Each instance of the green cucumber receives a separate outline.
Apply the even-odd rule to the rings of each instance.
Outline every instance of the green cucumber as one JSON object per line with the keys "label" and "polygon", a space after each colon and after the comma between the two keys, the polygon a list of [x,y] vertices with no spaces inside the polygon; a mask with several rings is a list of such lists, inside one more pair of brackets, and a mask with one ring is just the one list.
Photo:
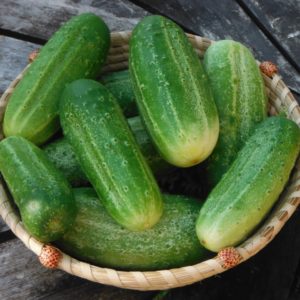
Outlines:
{"label": "green cucumber", "polygon": [[22,136],[36,144],[41,144],[48,140],[59,128],[58,108],[60,95],[66,83],[68,83],[80,78],[95,78],[99,72],[100,68],[104,63],[108,52],[110,38],[108,29],[106,25],[100,18],[90,12],[74,17],[58,30],[42,49],[14,90],[7,107],[4,118],[4,132],[5,136],[17,135]]}
{"label": "green cucumber", "polygon": [[234,246],[238,244],[249,236],[249,235],[263,219],[272,207],[282,191],[288,179],[300,149],[300,131],[297,125],[293,121],[280,117],[271,117],[259,124],[252,135],[241,150],[232,165],[209,195],[205,203],[201,209],[197,222],[196,229],[200,242],[208,249],[217,252],[225,247]]}
{"label": "green cucumber", "polygon": [[152,171],[154,173],[158,175],[171,168],[172,166],[165,161],[158,152],[154,146],[146,130],[146,129],[139,116],[138,116],[127,119],[129,125],[140,148],[141,151]]}
{"label": "green cucumber", "polygon": [[72,191],[67,181],[64,177],[47,158],[43,151],[33,144],[22,137],[13,137],[5,138],[0,144],[0,170],[16,204],[19,209],[21,215],[22,221],[28,232],[42,242],[50,242],[58,239],[71,227],[75,219],[77,210]]}
{"label": "green cucumber", "polygon": [[159,189],[150,168],[146,162],[119,106],[111,93],[101,84],[92,80],[82,79],[67,85],[62,95],[61,108],[61,122],[64,133],[75,152],[81,167],[112,217],[118,222],[130,230],[142,230],[152,227],[160,219],[163,209],[163,204]]}
{"label": "green cucumber", "polygon": [[[62,138],[51,143],[46,145],[43,149],[50,161],[52,161],[57,168],[63,173],[72,186],[82,186],[87,184],[88,180],[84,173],[81,169],[71,145],[69,143],[66,138]],[[163,173],[171,167],[167,162],[163,160],[156,150],[151,141],[139,117],[138,116],[127,119],[128,123],[145,158],[153,172],[157,175]]]}
{"label": "green cucumber", "polygon": [[163,195],[165,209],[161,220],[152,228],[148,230],[140,232],[133,232],[126,229],[115,222],[107,213],[103,205],[93,190],[88,188],[84,189],[74,189],[74,193],[78,210],[77,218],[73,226],[58,242],[58,246],[69,254],[82,260],[104,267],[108,267],[127,270],[144,270],[166,269],[188,265],[196,263],[207,258],[210,253],[200,245],[195,232],[195,223],[201,203],[193,199],[182,196],[168,195]]}
{"label": "green cucumber", "polygon": [[102,76],[100,80],[109,90],[114,96],[118,102],[123,112],[126,117],[132,117],[138,115],[138,111],[137,107],[130,77],[128,69],[120,71],[108,73]]}
{"label": "green cucumber", "polygon": [[163,158],[170,163],[180,167],[187,167],[198,164],[209,156],[216,144],[219,130],[219,125],[217,111],[207,77],[199,59],[181,28],[171,21],[161,16],[147,16],[134,29],[130,40],[129,65],[134,90],[140,114],[153,141]]}
{"label": "green cucumber", "polygon": [[204,66],[208,75],[211,86],[218,111],[220,123],[220,132],[218,141],[216,147],[208,160],[207,168],[208,172],[208,180],[210,185],[214,186],[226,172],[236,157],[238,152],[252,133],[254,127],[267,117],[267,100],[264,83],[258,66],[251,52],[243,44],[229,40],[222,40],[214,43],[209,47],[204,56]]}
{"label": "green cucumber", "polygon": [[84,173],[81,169],[74,152],[72,147],[65,137],[63,137],[51,143],[46,145],[43,149],[46,155],[51,162],[61,171],[72,186],[84,186],[88,184],[88,180]]}

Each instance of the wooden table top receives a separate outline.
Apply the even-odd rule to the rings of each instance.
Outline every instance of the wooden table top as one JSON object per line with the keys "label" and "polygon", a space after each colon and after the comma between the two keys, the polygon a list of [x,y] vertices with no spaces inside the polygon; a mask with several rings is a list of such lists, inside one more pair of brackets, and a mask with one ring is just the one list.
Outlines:
{"label": "wooden table top", "polygon": [[[58,27],[72,16],[84,12],[90,11],[102,17],[108,25],[111,31],[131,30],[141,18],[149,14],[162,14],[174,20],[187,31],[213,39],[231,38],[243,43],[251,48],[259,60],[271,60],[277,64],[281,75],[299,101],[300,97],[300,0],[225,0],[221,1],[197,0],[172,0],[160,1],[134,0],[136,1],[120,0],[111,1],[105,0],[56,0],[50,1],[26,0],[0,0],[0,96],[8,85],[26,65],[28,54],[33,50],[41,47]],[[70,275],[59,270],[51,271],[42,267],[35,256],[10,232],[1,219],[0,224],[0,300],[13,299],[82,299],[193,299],[214,300],[221,299],[286,300],[300,299],[300,214],[299,209],[272,242],[263,250],[254,257],[239,266],[220,275],[189,286],[168,291],[167,293],[130,291],[93,283]]]}

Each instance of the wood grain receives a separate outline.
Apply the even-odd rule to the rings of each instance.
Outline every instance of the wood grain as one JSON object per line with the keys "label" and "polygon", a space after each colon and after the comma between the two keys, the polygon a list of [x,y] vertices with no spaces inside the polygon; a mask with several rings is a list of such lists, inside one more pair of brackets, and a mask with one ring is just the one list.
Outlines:
{"label": "wood grain", "polygon": [[51,35],[58,29],[61,24],[75,15],[86,12],[92,12],[101,17],[102,17],[112,31],[131,30],[141,18],[145,16],[147,12],[126,0],[119,0],[109,1],[101,0],[97,1],[89,0],[55,0],[49,1],[27,0],[1,0],[0,19],[0,28],[27,35],[31,37],[39,38],[47,41]]}
{"label": "wood grain", "polygon": [[8,231],[9,229],[2,219],[0,217],[0,241],[1,239],[1,233]]}
{"label": "wood grain", "polygon": [[35,49],[39,48],[40,46],[35,44],[3,36],[0,36],[0,95],[3,93],[10,83],[24,68],[28,62],[28,55]]}
{"label": "wood grain", "polygon": [[[248,46],[259,60],[270,60],[279,66],[279,69],[286,83],[292,88],[299,93],[300,91],[300,75],[290,63],[286,59],[257,26],[238,4],[235,0],[229,0],[217,1],[203,0],[170,0],[166,1],[152,0],[151,2],[146,0],[136,0],[135,3],[142,5],[150,10],[154,13],[160,13],[172,19],[189,30],[199,35],[207,37],[214,40],[223,39],[233,39],[241,42]],[[286,2],[282,2],[282,6]]]}
{"label": "wood grain", "polygon": [[90,282],[70,275],[64,272],[57,270],[48,270],[41,266],[36,256],[30,251],[18,240],[14,239],[5,243],[0,244],[0,276],[1,280],[0,289],[0,300],[24,299],[28,300],[39,299],[52,299],[60,300],[87,299],[91,300],[94,299],[112,300],[116,299],[133,300],[142,300],[150,297],[154,293],[148,292],[140,292],[127,290],[123,290]]}
{"label": "wood grain", "polygon": [[300,0],[265,0],[261,1],[249,0],[239,0],[254,16],[259,24],[271,35],[275,43],[280,45],[296,66],[299,72],[300,68],[299,53],[300,55],[300,13]]}

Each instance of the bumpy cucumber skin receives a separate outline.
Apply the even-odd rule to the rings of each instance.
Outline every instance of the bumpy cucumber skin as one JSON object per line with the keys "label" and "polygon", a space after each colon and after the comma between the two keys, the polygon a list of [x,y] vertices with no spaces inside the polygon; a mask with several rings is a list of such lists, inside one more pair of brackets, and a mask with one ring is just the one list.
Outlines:
{"label": "bumpy cucumber skin", "polygon": [[50,242],[58,239],[71,227],[75,219],[77,210],[71,187],[64,177],[46,157],[42,150],[22,137],[10,137],[0,142],[0,170],[19,210],[21,215],[22,221],[28,232],[42,242]]}
{"label": "bumpy cucumber skin", "polygon": [[175,166],[184,167],[195,165],[207,158],[214,148],[218,138],[219,126],[217,111],[207,77],[199,59],[181,28],[171,21],[161,16],[150,16],[143,19],[134,29],[130,40],[129,63],[129,68],[132,79],[133,87],[140,114],[154,143],[164,159]]}
{"label": "bumpy cucumber skin", "polygon": [[295,123],[287,119],[280,117],[273,117],[265,120],[256,127],[253,134],[249,139],[241,150],[230,168],[210,194],[200,211],[196,227],[198,237],[203,246],[212,251],[217,252],[225,247],[237,245],[247,237],[263,219],[269,211],[281,193],[288,179],[299,152],[300,144],[300,131]]}
{"label": "bumpy cucumber skin", "polygon": [[162,214],[163,204],[160,192],[151,170],[142,154],[121,110],[113,96],[106,88],[99,83],[92,80],[82,79],[69,84],[63,92],[61,104],[61,122],[64,133],[73,148],[81,167],[112,217],[125,227],[131,230],[143,230],[151,227],[158,222]]}
{"label": "bumpy cucumber skin", "polygon": [[[80,186],[84,186],[88,184],[88,180],[86,176],[83,171],[82,171],[72,147],[66,138],[62,138],[51,143],[46,145],[43,149],[46,154],[48,158],[64,175],[71,184],[71,185],[75,187]],[[171,167],[158,153],[153,145],[151,140],[144,127],[141,121],[140,117],[137,116],[127,119],[129,125],[133,133],[143,155],[150,167],[152,171],[157,175],[164,173],[167,170],[171,168]]]}
{"label": "bumpy cucumber skin", "polygon": [[131,80],[128,69],[120,71],[109,73],[102,76],[100,80],[109,90],[114,96],[118,102],[123,112],[126,117],[133,117],[138,115],[138,111],[133,90]]}
{"label": "bumpy cucumber skin", "polygon": [[154,146],[152,141],[140,117],[136,115],[136,117],[129,118],[127,119],[129,126],[132,131],[142,153],[153,173],[157,175],[162,174],[169,169],[173,167],[163,159]]}
{"label": "bumpy cucumber skin", "polygon": [[108,29],[105,23],[98,17],[91,13],[87,13],[74,17],[58,30],[42,49],[38,56],[29,68],[24,76],[15,89],[11,97],[6,110],[4,120],[4,130],[5,136],[18,135],[26,138],[36,144],[42,144],[59,129],[58,106],[59,98],[65,84],[80,78],[95,78],[104,62],[108,52],[110,38]]}
{"label": "bumpy cucumber skin", "polygon": [[54,164],[56,168],[62,172],[71,185],[75,187],[88,185],[88,180],[84,173],[81,169],[74,152],[72,147],[66,138],[61,138],[51,143],[46,145],[43,149],[48,159]]}
{"label": "bumpy cucumber skin", "polygon": [[204,58],[204,67],[208,75],[212,89],[219,116],[220,124],[220,130],[218,142],[212,154],[207,161],[208,179],[210,185],[215,186],[228,169],[233,161],[236,157],[238,152],[252,133],[254,127],[267,117],[267,99],[263,79],[254,57],[247,47],[240,43],[229,40],[224,40],[213,43],[206,52]]}
{"label": "bumpy cucumber skin", "polygon": [[78,212],[75,224],[63,237],[58,243],[59,247],[68,253],[78,258],[104,267],[108,267],[126,270],[144,270],[166,269],[193,264],[205,259],[209,256],[209,252],[200,245],[196,235],[194,226],[201,203],[191,198],[182,196],[168,195],[163,195],[165,209],[161,220],[152,228],[148,230],[140,232],[133,232],[126,229],[118,224],[110,217],[92,189],[74,189],[74,194],[78,208]]}

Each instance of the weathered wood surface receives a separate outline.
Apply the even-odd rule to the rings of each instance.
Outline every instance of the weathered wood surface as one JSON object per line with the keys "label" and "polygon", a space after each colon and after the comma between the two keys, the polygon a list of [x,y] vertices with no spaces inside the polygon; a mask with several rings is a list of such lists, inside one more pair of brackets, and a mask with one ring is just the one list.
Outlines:
{"label": "weathered wood surface", "polygon": [[86,299],[93,300],[91,299],[112,300],[118,299],[131,300],[139,300],[148,299],[154,293],[150,292],[146,293],[119,289],[90,282],[70,275],[64,272],[57,270],[48,270],[41,266],[36,256],[30,251],[18,240],[16,239],[0,244],[0,300],[17,300],[22,299],[26,300],[43,299],[59,300]]}
{"label": "weathered wood surface", "polygon": [[80,0],[55,0],[49,1],[27,0],[1,0],[0,19],[0,28],[11,31],[16,32],[44,40],[47,40],[60,25],[75,15],[86,12],[92,12],[104,19],[111,31],[131,30],[141,18],[147,14],[145,10],[125,0],[106,1]]}
{"label": "weathered wood surface", "polygon": [[240,0],[241,4],[246,7],[253,16],[255,16],[256,20],[267,33],[269,34],[276,44],[283,48],[283,50],[300,72],[300,62],[299,58],[300,52],[300,0],[289,0],[285,1],[279,0],[265,0],[261,1],[249,0]]}
{"label": "weathered wood surface", "polygon": [[[264,34],[244,11],[237,2],[233,0],[213,1],[207,0],[203,1],[197,0],[170,0],[166,1],[154,0],[150,1],[146,0],[136,0],[133,2],[143,5],[148,8],[154,13],[159,13],[169,17],[189,30],[199,35],[207,37],[214,40],[223,39],[234,39],[243,43],[252,49],[257,59],[262,60],[270,60],[277,64],[284,79],[291,88],[300,93],[300,74],[294,68]],[[281,0],[283,6],[285,2]]]}
{"label": "weathered wood surface", "polygon": [[[8,230],[8,227],[7,226],[1,218],[0,216],[0,234]],[[1,241],[1,236],[0,239]]]}
{"label": "weathered wood surface", "polygon": [[19,40],[4,36],[0,36],[0,95],[3,93],[10,83],[24,68],[28,62],[28,55],[35,49],[39,48],[41,46],[32,43]]}

